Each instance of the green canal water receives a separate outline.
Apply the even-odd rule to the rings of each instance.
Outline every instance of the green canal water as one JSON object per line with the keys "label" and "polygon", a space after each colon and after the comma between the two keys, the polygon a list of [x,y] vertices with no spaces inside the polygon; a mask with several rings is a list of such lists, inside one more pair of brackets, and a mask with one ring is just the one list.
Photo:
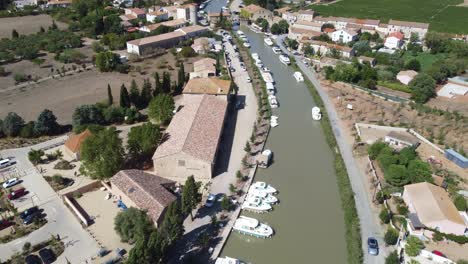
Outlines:
{"label": "green canal water", "polygon": [[346,249],[344,223],[339,197],[337,184],[332,161],[332,153],[325,140],[320,124],[311,118],[311,108],[315,105],[304,83],[297,83],[293,76],[293,69],[281,63],[270,47],[264,44],[262,35],[253,32],[244,27],[240,29],[247,35],[252,46],[251,51],[259,54],[262,61],[271,71],[276,82],[277,96],[280,107],[273,110],[273,114],[279,116],[279,127],[272,128],[266,147],[274,152],[274,162],[268,169],[259,169],[256,174],[255,181],[264,181],[270,184],[278,190],[280,203],[274,206],[274,210],[266,214],[242,213],[248,216],[254,217],[274,228],[275,234],[272,238],[264,240],[242,235],[235,232],[231,233],[221,255],[237,258],[247,263],[263,264],[300,263],[346,263]]}

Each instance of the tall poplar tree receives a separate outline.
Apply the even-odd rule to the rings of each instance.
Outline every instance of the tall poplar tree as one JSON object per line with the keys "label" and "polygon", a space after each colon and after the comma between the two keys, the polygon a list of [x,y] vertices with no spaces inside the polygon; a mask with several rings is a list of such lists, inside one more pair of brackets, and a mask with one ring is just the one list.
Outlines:
{"label": "tall poplar tree", "polygon": [[120,106],[124,108],[129,108],[131,105],[130,99],[127,88],[126,88],[124,84],[121,85],[120,94]]}

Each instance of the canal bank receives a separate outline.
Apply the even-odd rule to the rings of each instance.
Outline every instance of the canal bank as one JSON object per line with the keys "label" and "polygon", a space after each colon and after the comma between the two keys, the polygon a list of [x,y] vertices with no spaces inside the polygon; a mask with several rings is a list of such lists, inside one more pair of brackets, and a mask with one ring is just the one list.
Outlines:
{"label": "canal bank", "polygon": [[248,237],[232,232],[221,255],[235,257],[250,263],[289,263],[292,259],[296,263],[309,263],[313,262],[334,263],[346,263],[346,249],[344,224],[333,161],[333,154],[328,146],[320,124],[311,120],[311,108],[315,105],[304,83],[297,83],[293,77],[293,70],[279,62],[278,55],[274,54],[271,49],[263,43],[263,36],[252,32],[246,28],[242,28],[252,44],[251,51],[259,54],[263,62],[271,71],[276,82],[277,94],[280,107],[272,112],[279,117],[279,126],[271,130],[266,148],[271,149],[274,153],[274,162],[270,168],[258,170],[254,181],[266,181],[279,190],[280,204],[275,206],[272,212],[262,215],[247,213],[242,213],[248,216],[254,217],[272,226],[276,230],[273,238],[265,240]]}

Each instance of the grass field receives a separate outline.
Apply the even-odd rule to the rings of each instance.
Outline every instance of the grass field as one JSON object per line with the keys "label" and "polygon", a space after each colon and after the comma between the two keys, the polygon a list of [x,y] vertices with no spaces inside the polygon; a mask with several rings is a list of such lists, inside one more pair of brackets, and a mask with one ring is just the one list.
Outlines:
{"label": "grass field", "polygon": [[422,71],[426,71],[433,63],[440,59],[442,59],[446,58],[446,54],[441,53],[437,54],[433,54],[426,52],[421,52],[416,56],[412,56],[411,52],[406,52],[403,56],[404,61],[405,59],[405,63],[412,59],[416,59],[420,62]]}
{"label": "grass field", "polygon": [[365,18],[378,19],[382,22],[386,22],[390,19],[430,23],[430,31],[457,33],[468,33],[468,7],[455,6],[464,2],[461,0],[381,0],[377,1],[373,0],[343,0],[334,4],[328,5],[313,5],[312,9],[316,11],[323,16],[335,16]]}

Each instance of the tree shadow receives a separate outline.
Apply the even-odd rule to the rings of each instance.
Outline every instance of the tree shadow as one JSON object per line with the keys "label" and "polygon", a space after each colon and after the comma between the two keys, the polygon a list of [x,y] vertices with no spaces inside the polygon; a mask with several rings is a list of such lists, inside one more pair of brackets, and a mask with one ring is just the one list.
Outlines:
{"label": "tree shadow", "polygon": [[218,153],[216,161],[213,175],[215,177],[227,171],[228,169],[235,132],[237,121],[237,110],[230,104],[225,122],[223,133],[221,137],[220,144],[218,148]]}

